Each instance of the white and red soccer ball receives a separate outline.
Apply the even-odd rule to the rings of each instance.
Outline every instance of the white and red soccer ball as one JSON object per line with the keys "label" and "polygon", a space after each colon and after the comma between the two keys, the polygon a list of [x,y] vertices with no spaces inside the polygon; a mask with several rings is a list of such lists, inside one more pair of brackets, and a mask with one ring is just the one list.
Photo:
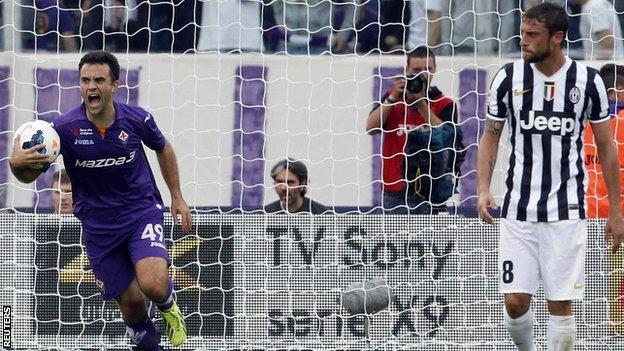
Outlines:
{"label": "white and red soccer ball", "polygon": [[39,144],[45,144],[45,147],[38,150],[39,154],[48,156],[48,163],[53,163],[60,153],[60,138],[58,134],[54,129],[50,123],[42,120],[36,120],[22,124],[15,132],[15,137],[20,136],[20,146],[24,149],[28,149]]}

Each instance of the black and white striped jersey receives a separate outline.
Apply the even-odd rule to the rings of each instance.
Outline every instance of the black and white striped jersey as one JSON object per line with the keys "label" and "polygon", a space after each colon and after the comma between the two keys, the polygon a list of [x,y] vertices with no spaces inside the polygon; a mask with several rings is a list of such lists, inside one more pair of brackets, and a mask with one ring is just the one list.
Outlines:
{"label": "black and white striped jersey", "polygon": [[595,70],[566,57],[565,66],[548,78],[533,65],[521,60],[507,64],[496,74],[492,82],[488,100],[487,118],[502,121],[509,120],[509,161],[505,182],[506,190],[501,211],[501,217],[523,221],[540,222],[585,218],[585,200],[584,195],[586,180],[583,145],[584,123],[588,120],[593,123],[609,121],[607,94],[602,80]]}

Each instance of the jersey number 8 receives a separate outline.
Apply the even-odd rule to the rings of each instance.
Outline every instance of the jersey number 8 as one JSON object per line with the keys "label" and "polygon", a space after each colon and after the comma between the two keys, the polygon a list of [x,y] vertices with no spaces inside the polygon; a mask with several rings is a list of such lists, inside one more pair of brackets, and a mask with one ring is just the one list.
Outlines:
{"label": "jersey number 8", "polygon": [[509,260],[507,260],[502,263],[502,267],[503,271],[502,278],[503,282],[507,284],[513,282],[514,276],[512,270],[513,272],[513,262]]}

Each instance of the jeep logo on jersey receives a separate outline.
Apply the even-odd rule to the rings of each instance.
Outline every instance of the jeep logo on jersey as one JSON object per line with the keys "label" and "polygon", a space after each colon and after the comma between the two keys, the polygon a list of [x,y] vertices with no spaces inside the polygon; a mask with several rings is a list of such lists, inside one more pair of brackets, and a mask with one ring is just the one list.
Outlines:
{"label": "jeep logo on jersey", "polygon": [[570,137],[575,129],[575,119],[569,117],[569,115],[564,112],[529,111],[523,110],[520,113],[520,126],[523,132],[531,134],[549,134]]}
{"label": "jeep logo on jersey", "polygon": [[136,151],[132,151],[127,157],[109,158],[93,160],[81,160],[77,159],[75,165],[76,167],[89,168],[99,168],[122,165],[134,161]]}

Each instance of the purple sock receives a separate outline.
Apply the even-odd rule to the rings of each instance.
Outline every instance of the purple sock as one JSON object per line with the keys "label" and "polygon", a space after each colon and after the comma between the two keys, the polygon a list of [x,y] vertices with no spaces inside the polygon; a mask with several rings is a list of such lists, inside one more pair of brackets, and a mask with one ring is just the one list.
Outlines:
{"label": "purple sock", "polygon": [[168,281],[168,287],[166,296],[167,296],[164,301],[159,303],[157,302],[156,304],[157,308],[161,311],[166,311],[170,309],[173,305],[174,303],[173,286],[173,282],[171,278],[168,278],[167,283]]}
{"label": "purple sock", "polygon": [[150,317],[146,313],[140,321],[136,323],[130,323],[124,319],[124,323],[126,324],[126,330],[131,339],[133,344],[137,345],[139,350],[150,351],[158,351],[162,350],[159,345],[161,334],[156,329]]}

